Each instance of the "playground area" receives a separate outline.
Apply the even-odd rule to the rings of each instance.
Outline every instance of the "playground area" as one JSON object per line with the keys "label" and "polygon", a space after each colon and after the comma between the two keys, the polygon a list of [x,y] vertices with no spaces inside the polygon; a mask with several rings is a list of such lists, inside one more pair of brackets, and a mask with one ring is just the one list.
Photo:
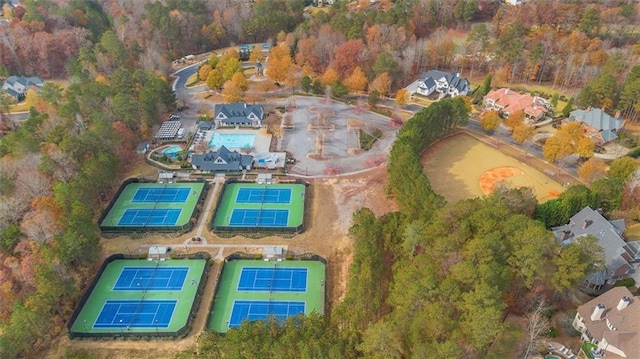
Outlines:
{"label": "playground area", "polygon": [[[283,117],[283,137],[278,140],[278,151],[289,151],[297,161],[291,171],[299,174],[313,176],[322,175],[333,175],[358,171],[377,166],[385,161],[394,139],[399,126],[386,117],[364,109],[363,104],[349,105],[332,100],[310,97],[296,96],[285,103],[287,110]],[[380,129],[382,136],[369,151],[360,150],[358,130],[364,127]],[[353,126],[354,122],[361,126]]]}
{"label": "playground area", "polygon": [[209,321],[208,328],[219,333],[224,333],[233,328],[240,326],[244,320],[264,320],[268,318],[274,318],[279,321],[285,321],[288,317],[301,314],[307,315],[313,312],[324,315],[325,275],[325,264],[319,261],[271,261],[249,260],[231,260],[224,264]]}
{"label": "playground area", "polygon": [[531,187],[540,202],[555,198],[564,190],[563,186],[555,181],[547,175],[513,158],[509,157],[492,147],[465,134],[459,134],[440,141],[429,148],[422,156],[422,164],[425,172],[435,192],[443,196],[447,201],[454,202],[464,199],[479,197],[490,194],[499,183],[511,187]]}

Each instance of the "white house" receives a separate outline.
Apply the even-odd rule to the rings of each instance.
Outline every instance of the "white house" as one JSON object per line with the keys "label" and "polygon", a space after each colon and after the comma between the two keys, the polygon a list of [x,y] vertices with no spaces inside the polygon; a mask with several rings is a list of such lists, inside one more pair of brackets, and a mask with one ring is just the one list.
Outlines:
{"label": "white house", "polygon": [[428,96],[435,92],[453,97],[461,95],[467,95],[470,90],[470,82],[465,78],[460,76],[460,73],[456,72],[448,73],[436,70],[430,70],[430,71],[423,73],[418,80],[418,85],[415,93],[425,96]]}
{"label": "white house", "polygon": [[232,103],[228,104],[215,104],[215,114],[214,121],[217,126],[238,126],[259,127],[262,125],[262,121],[264,117],[264,111],[262,105],[250,105],[246,103]]}
{"label": "white house", "polygon": [[632,295],[627,287],[614,287],[605,293],[578,307],[572,326],[581,333],[581,340],[596,345],[587,351],[591,358],[622,359],[640,359],[640,305],[639,298]]}

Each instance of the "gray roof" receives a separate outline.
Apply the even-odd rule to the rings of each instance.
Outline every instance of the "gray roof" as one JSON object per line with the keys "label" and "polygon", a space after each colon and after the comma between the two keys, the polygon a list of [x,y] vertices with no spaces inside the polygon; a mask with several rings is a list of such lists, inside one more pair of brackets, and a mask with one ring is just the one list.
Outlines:
{"label": "gray roof", "polygon": [[216,172],[239,172],[251,165],[253,161],[253,156],[242,154],[236,151],[230,151],[225,146],[221,146],[218,151],[211,151],[202,155],[192,154],[192,165],[196,168],[202,170]]}
{"label": "gray roof", "polygon": [[210,130],[213,126],[212,122],[210,121],[200,121],[198,124],[198,130]]}
{"label": "gray roof", "polygon": [[28,89],[32,87],[39,88],[43,87],[44,82],[41,78],[37,77],[15,76],[9,76],[4,83],[2,87],[8,94],[12,96],[17,98],[24,95]]}
{"label": "gray roof", "polygon": [[612,131],[617,131],[623,128],[623,120],[611,116],[601,109],[596,108],[586,110],[578,109],[571,112],[568,121],[578,121],[596,129],[603,131],[607,130]]}
{"label": "gray roof", "polygon": [[256,121],[261,121],[265,115],[261,105],[250,105],[246,103],[239,103],[221,104],[215,104],[215,119],[223,121],[227,123],[245,123],[248,119],[251,123],[251,117],[256,117]]}
{"label": "gray roof", "polygon": [[595,284],[604,284],[605,276],[614,276],[619,269],[629,266],[629,262],[638,256],[637,246],[628,244],[622,237],[622,233],[625,229],[624,220],[609,221],[598,212],[587,206],[573,216],[567,225],[552,228],[553,233],[562,245],[567,245],[575,242],[576,238],[590,234],[598,239],[598,244],[603,248],[605,260],[606,273],[595,273],[588,279]]}
{"label": "gray roof", "polygon": [[435,85],[435,81],[439,80],[444,78],[449,86],[455,88],[460,92],[467,90],[470,85],[469,81],[465,78],[460,76],[460,73],[454,72],[449,73],[437,70],[430,70],[430,71],[423,73],[420,78],[424,82],[426,86],[430,88]]}

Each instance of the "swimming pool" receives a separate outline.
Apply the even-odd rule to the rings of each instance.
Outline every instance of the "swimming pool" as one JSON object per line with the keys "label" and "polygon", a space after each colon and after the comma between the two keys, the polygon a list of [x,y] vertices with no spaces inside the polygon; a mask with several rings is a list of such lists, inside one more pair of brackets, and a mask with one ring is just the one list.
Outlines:
{"label": "swimming pool", "polygon": [[212,137],[209,143],[209,147],[214,147],[217,149],[224,145],[225,147],[230,148],[249,148],[253,147],[255,138],[255,134],[235,134],[221,133],[215,132]]}
{"label": "swimming pool", "polygon": [[172,145],[164,149],[159,153],[167,155],[172,155],[183,150],[181,146],[176,145]]}
{"label": "swimming pool", "polygon": [[545,359],[560,359],[556,356],[550,355],[545,356]]}

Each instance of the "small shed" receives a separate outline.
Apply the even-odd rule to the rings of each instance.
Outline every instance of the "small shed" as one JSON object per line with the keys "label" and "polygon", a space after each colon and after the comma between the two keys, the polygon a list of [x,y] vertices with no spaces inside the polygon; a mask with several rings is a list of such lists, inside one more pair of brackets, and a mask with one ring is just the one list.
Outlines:
{"label": "small shed", "polygon": [[270,173],[259,173],[257,176],[257,180],[256,180],[258,184],[271,184],[273,180],[272,178],[272,174]]}
{"label": "small shed", "polygon": [[149,142],[145,141],[143,142],[141,142],[136,148],[136,153],[140,154],[144,154],[149,150],[150,146]]}
{"label": "small shed", "polygon": [[278,246],[268,246],[263,249],[263,259],[266,261],[274,260],[281,261],[284,259],[285,253],[284,247]]}
{"label": "small shed", "polygon": [[174,172],[160,172],[158,175],[158,183],[173,183],[176,176],[176,173]]}
{"label": "small shed", "polygon": [[168,256],[169,251],[169,247],[163,246],[153,246],[149,248],[147,259],[149,261],[157,260],[164,261]]}

